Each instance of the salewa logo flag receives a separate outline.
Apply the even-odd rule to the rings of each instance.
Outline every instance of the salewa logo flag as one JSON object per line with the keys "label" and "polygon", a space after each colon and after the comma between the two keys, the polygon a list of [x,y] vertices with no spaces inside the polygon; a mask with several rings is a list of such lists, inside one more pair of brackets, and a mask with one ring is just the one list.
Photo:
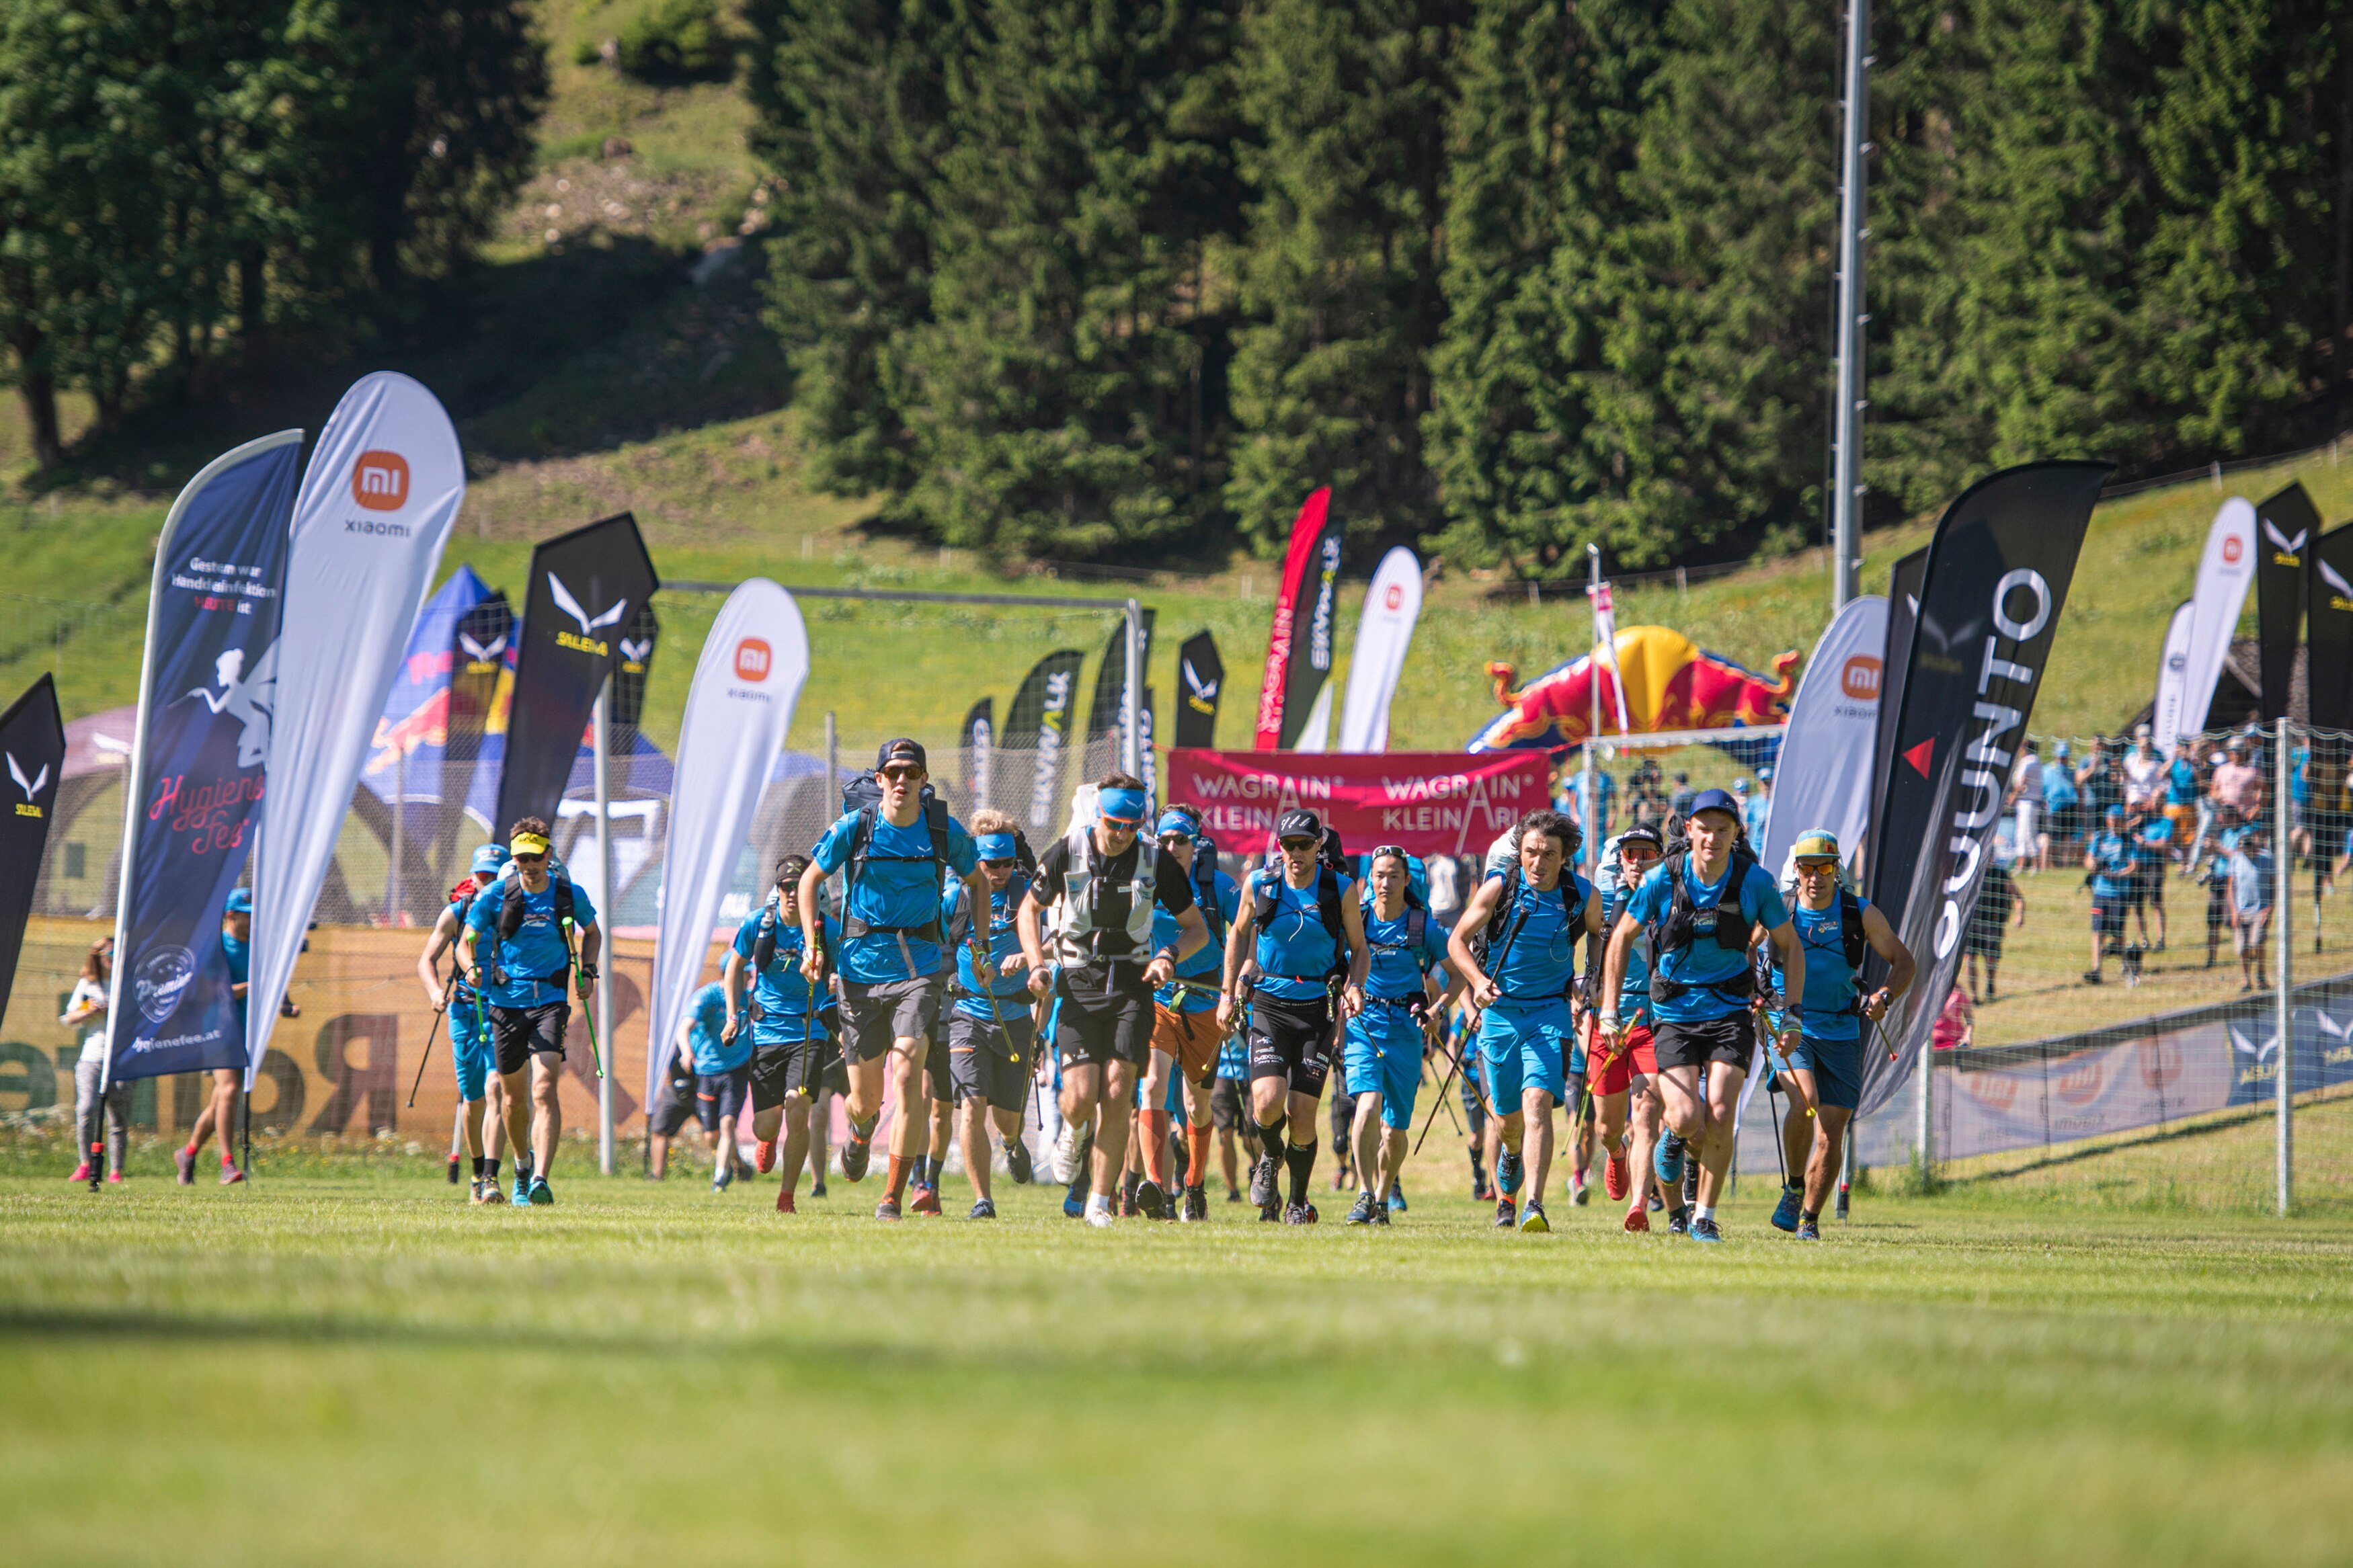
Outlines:
{"label": "salewa logo flag", "polygon": [[2306,543],[2318,532],[2320,519],[2301,483],[2294,483],[2256,505],[2262,537],[2254,571],[2257,598],[2262,716],[2268,723],[2287,714],[2295,652],[2301,639],[2312,572]]}
{"label": "salewa logo flag", "polygon": [[1342,710],[1337,750],[1343,752],[1377,752],[1387,751],[1390,704],[1402,674],[1421,607],[1422,580],[1420,564],[1411,551],[1395,547],[1385,555],[1375,573],[1361,611]]}
{"label": "salewa logo flag", "polygon": [[66,749],[66,739],[52,678],[45,673],[0,716],[0,752],[5,752],[10,778],[17,792],[13,812],[0,816],[0,1016],[6,1012],[25,932],[32,910]]}
{"label": "salewa logo flag", "polygon": [[1208,749],[1215,745],[1215,732],[1225,671],[1212,634],[1205,629],[1184,641],[1178,651],[1179,694],[1173,744],[1180,749]]}
{"label": "salewa logo flag", "polygon": [[649,601],[659,584],[632,515],[623,513],[543,542],[534,550],[521,626],[494,826],[498,832],[525,815],[554,821],[597,693],[616,669],[623,617]]}
{"label": "salewa logo flag", "polygon": [[1255,746],[1259,751],[1288,747],[1306,721],[1307,710],[1323,680],[1318,675],[1294,684],[1291,666],[1306,634],[1302,616],[1311,574],[1317,570],[1327,524],[1330,489],[1317,489],[1307,497],[1294,523],[1275,603],[1257,712]]}
{"label": "salewa logo flag", "polygon": [[1891,769],[1884,782],[1884,813],[1873,826],[1868,894],[1890,917],[1920,965],[1919,977],[1882,1029],[1889,1053],[1866,1049],[1862,1111],[1884,1103],[1917,1058],[1958,968],[1962,931],[1982,880],[2016,751],[2027,730],[2094,505],[2111,468],[2105,463],[2052,461],[2008,469],[1973,486],[1947,510],[1932,539],[1894,733],[1894,752],[1910,764]]}
{"label": "salewa logo flag", "polygon": [[1925,548],[1900,558],[1891,569],[1885,642],[1883,650],[1882,684],[1872,757],[1872,795],[1868,820],[1875,827],[1884,816],[1885,781],[1895,761],[1894,732],[1903,697],[1903,687],[1911,655],[1913,635],[1929,552]]}
{"label": "salewa logo flag", "polygon": [[2318,537],[2312,549],[2314,573],[2307,609],[2307,666],[2309,721],[2324,731],[2353,731],[2353,525],[2346,525]]}
{"label": "salewa logo flag", "polygon": [[[219,932],[223,908],[246,867],[261,812],[271,725],[256,682],[273,662],[262,657],[280,645],[290,518],[295,507],[302,435],[291,429],[246,444],[206,465],[179,494],[167,518],[155,554],[135,731],[125,781],[125,826],[116,923],[116,963],[109,1019],[109,1076],[125,1079],[244,1066],[248,1050]],[[339,825],[350,800],[349,786],[332,803]],[[370,535],[354,537],[358,549],[380,547]],[[20,741],[13,753],[31,761],[34,752]]]}
{"label": "salewa logo flag", "polygon": [[1084,655],[1074,648],[1050,651],[1031,668],[1015,695],[995,749],[988,795],[997,807],[1022,817],[1028,831],[1041,841],[1055,833],[1062,820],[1063,781],[1070,752],[1078,682]]}

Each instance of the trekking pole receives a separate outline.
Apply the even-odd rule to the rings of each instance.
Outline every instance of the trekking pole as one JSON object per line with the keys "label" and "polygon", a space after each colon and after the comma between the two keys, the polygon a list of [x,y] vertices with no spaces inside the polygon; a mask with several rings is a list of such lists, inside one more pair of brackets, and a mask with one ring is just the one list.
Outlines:
{"label": "trekking pole", "polygon": [[[442,1000],[435,1010],[427,1038],[407,1100],[406,1108],[412,1109],[436,1038],[441,1026],[444,1016],[451,1004],[450,986],[445,984]],[[454,984],[454,969],[451,981]]]}
{"label": "trekking pole", "polygon": [[[601,1048],[596,1037],[593,1008],[584,1010],[583,1016],[591,1048],[596,1078],[601,1081],[606,1076],[601,1056]],[[572,973],[577,973],[577,960],[573,940],[573,925],[567,920],[564,927],[567,956]]]}

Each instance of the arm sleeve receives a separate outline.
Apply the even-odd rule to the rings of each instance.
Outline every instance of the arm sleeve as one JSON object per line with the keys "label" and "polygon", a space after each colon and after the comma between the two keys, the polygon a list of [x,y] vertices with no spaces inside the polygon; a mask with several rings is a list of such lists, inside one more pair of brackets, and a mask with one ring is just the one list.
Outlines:
{"label": "arm sleeve", "polygon": [[1155,858],[1155,894],[1157,902],[1173,915],[1180,915],[1197,903],[1189,873],[1170,855],[1161,854]]}

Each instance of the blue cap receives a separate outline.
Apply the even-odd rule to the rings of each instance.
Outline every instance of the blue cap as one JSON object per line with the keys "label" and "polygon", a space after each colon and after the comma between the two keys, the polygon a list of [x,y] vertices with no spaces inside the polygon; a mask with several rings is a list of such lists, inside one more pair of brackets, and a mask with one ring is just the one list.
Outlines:
{"label": "blue cap", "polygon": [[250,890],[244,887],[237,887],[228,896],[225,910],[229,913],[250,913],[254,907]]}
{"label": "blue cap", "polygon": [[471,873],[496,875],[501,872],[507,859],[507,847],[497,843],[486,843],[478,847],[473,852],[470,864]]}
{"label": "blue cap", "polygon": [[1105,821],[1124,825],[1140,825],[1148,813],[1149,802],[1144,790],[1121,787],[1100,789],[1097,803],[1100,815]]}
{"label": "blue cap", "polygon": [[1720,811],[1732,817],[1736,825],[1740,821],[1740,810],[1733,795],[1721,788],[1712,788],[1700,793],[1695,799],[1687,816],[1694,817],[1705,811],[1714,810]]}
{"label": "blue cap", "polygon": [[1732,787],[1735,794],[1744,795],[1748,792],[1749,786],[1748,781],[1745,778],[1736,780]]}
{"label": "blue cap", "polygon": [[976,842],[978,858],[983,860],[1010,860],[1017,858],[1017,847],[1015,834],[1007,833],[986,833],[976,836]]}
{"label": "blue cap", "polygon": [[1171,809],[1162,814],[1155,826],[1155,836],[1160,837],[1180,835],[1192,839],[1196,835],[1195,823],[1187,814]]}

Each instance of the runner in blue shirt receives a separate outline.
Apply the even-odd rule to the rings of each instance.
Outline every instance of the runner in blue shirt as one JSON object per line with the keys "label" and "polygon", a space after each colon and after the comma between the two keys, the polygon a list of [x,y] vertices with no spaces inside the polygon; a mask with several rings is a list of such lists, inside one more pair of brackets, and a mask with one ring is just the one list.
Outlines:
{"label": "runner in blue shirt", "polygon": [[2176,821],[2163,812],[2148,811],[2133,823],[2130,837],[2136,868],[2136,882],[2131,902],[2143,942],[2150,943],[2149,910],[2155,910],[2154,951],[2164,952],[2167,941],[2167,919],[2164,902],[2165,875],[2177,847]]}
{"label": "runner in blue shirt", "polygon": [[[473,1170],[470,1199],[475,1205],[504,1203],[505,1195],[500,1179],[504,1125],[503,1089],[491,1072],[494,1056],[481,1004],[459,971],[445,977],[438,968],[443,954],[456,946],[476,895],[495,881],[508,853],[504,845],[487,843],[473,850],[470,878],[452,889],[450,900],[438,916],[416,966],[432,1006],[445,1016],[459,1102],[459,1125]],[[454,1183],[456,1152],[452,1151],[451,1179]]]}
{"label": "runner in blue shirt", "polygon": [[728,985],[713,981],[692,993],[674,1047],[691,1061],[695,1076],[695,1114],[699,1126],[712,1138],[714,1160],[712,1192],[723,1192],[732,1184],[740,1157],[737,1147],[738,1130],[748,1088],[753,1041],[744,1031],[731,1027]]}
{"label": "runner in blue shirt", "polygon": [[[1799,1024],[1801,1037],[1786,1057],[1797,1086],[1781,1130],[1786,1164],[1784,1189],[1771,1223],[1802,1240],[1820,1240],[1818,1217],[1840,1171],[1847,1126],[1860,1101],[1862,1070],[1862,1021],[1879,1021],[1912,984],[1915,963],[1879,909],[1839,887],[1840,847],[1834,835],[1818,827],[1800,836],[1793,847],[1796,902],[1789,912],[1803,956],[1802,1004],[1785,1010]],[[1874,952],[1889,965],[1885,984],[1865,996],[1858,994],[1863,950]],[[1775,963],[1775,984],[1786,997],[1788,987],[1786,954]]]}
{"label": "runner in blue shirt", "polygon": [[[233,1067],[213,1069],[213,1094],[199,1111],[186,1145],[175,1152],[178,1184],[193,1185],[195,1160],[206,1140],[217,1129],[221,1141],[220,1185],[243,1184],[247,1175],[236,1163],[233,1135],[242,1081],[242,1068]],[[226,901],[220,939],[231,984],[240,1056],[247,1035],[250,923],[253,906],[249,889],[240,887],[232,890]],[[280,1004],[280,1016],[298,1017],[300,1010],[290,998]]]}
{"label": "runner in blue shirt", "polygon": [[990,1185],[992,1154],[987,1127],[994,1120],[1014,1183],[1026,1185],[1032,1178],[1030,1153],[1023,1139],[1023,1117],[1029,1093],[1036,1037],[1017,915],[1031,880],[1019,866],[1018,827],[1012,816],[994,809],[978,812],[973,821],[980,868],[990,889],[986,922],[988,955],[985,961],[965,938],[973,921],[967,893],[961,884],[949,890],[942,912],[957,950],[958,969],[955,1000],[948,1015],[946,1040],[963,1155],[976,1194],[970,1219],[997,1218]]}
{"label": "runner in blue shirt", "polygon": [[[808,980],[823,980],[828,963],[814,921],[824,879],[839,870],[847,874],[839,964],[842,1047],[848,1064],[849,1136],[840,1151],[842,1176],[857,1182],[868,1169],[872,1134],[881,1114],[886,1058],[892,1089],[904,1111],[894,1119],[886,1192],[876,1211],[877,1220],[897,1221],[913,1162],[928,1150],[930,1124],[923,1068],[947,979],[940,910],[944,877],[950,872],[962,879],[976,907],[989,897],[973,839],[939,800],[926,800],[927,753],[913,739],[899,738],[883,743],[875,767],[881,802],[839,818],[819,840],[801,880],[798,900],[806,940],[801,962]],[[986,952],[987,932],[975,929],[976,956]]]}
{"label": "runner in blue shirt", "polygon": [[2125,931],[2126,901],[2132,890],[2137,869],[2133,844],[2126,835],[2123,807],[2111,805],[2105,813],[2103,829],[2087,838],[2083,861],[2084,868],[2091,874],[2093,966],[2082,977],[2087,984],[2102,984],[2104,958],[2111,944],[2121,944]]}
{"label": "runner in blue shirt", "polygon": [[[1690,1233],[1694,1241],[1722,1241],[1715,1213],[1732,1156],[1736,1108],[1755,1052],[1756,1026],[1750,1005],[1756,989],[1749,962],[1750,935],[1761,926],[1779,947],[1790,973],[1789,1006],[1803,1003],[1804,968],[1794,928],[1775,881],[1746,851],[1735,851],[1740,826],[1736,804],[1726,792],[1710,789],[1698,796],[1686,824],[1689,847],[1648,873],[1618,921],[1605,962],[1601,1026],[1614,1040],[1626,1033],[1618,1000],[1636,937],[1650,937],[1654,1047],[1667,1125],[1701,1160],[1702,1173]],[[1662,1139],[1653,1169],[1662,1184],[1682,1180],[1683,1153]],[[1785,1020],[1782,1043],[1794,1047],[1799,1037],[1794,1016]]]}
{"label": "runner in blue shirt", "polygon": [[[1179,1220],[1197,1223],[1207,1219],[1206,1181],[1214,1114],[1213,1088],[1224,1037],[1216,1025],[1217,987],[1224,952],[1224,939],[1239,911],[1239,887],[1229,875],[1212,866],[1197,866],[1197,819],[1184,810],[1163,813],[1155,826],[1161,853],[1174,861],[1194,883],[1196,908],[1202,912],[1210,941],[1178,963],[1173,982],[1155,993],[1150,1062],[1142,1089],[1143,1152],[1148,1180],[1166,1182],[1171,1112],[1162,1110],[1172,1078],[1183,1086],[1187,1159]],[[1155,903],[1154,949],[1175,952],[1182,940],[1179,921],[1164,906]],[[1205,879],[1215,908],[1202,900]]]}
{"label": "runner in blue shirt", "polygon": [[[576,992],[583,1009],[593,1006],[601,940],[596,912],[586,893],[550,866],[549,831],[543,819],[524,816],[513,825],[508,840],[514,870],[473,899],[459,952],[472,988],[485,1002],[508,1114],[508,1131],[518,1151],[513,1202],[546,1205],[555,1202],[547,1178],[562,1131],[558,1093],[570,1015],[565,982],[576,975]],[[527,1130],[522,1107],[531,1106]]]}
{"label": "runner in blue shirt", "polygon": [[[1602,953],[1591,948],[1587,1019],[1589,1079],[1596,1100],[1600,1144],[1606,1154],[1604,1190],[1611,1199],[1629,1202],[1622,1227],[1630,1234],[1648,1233],[1652,1155],[1661,1136],[1662,1110],[1650,1010],[1647,939],[1638,935],[1630,952],[1618,995],[1618,1011],[1625,1034],[1614,1048],[1599,1029]],[[1614,931],[1619,917],[1642,880],[1662,858],[1664,838],[1656,826],[1636,823],[1604,850],[1601,886],[1597,889],[1604,931]],[[1672,1234],[1687,1234],[1688,1223],[1679,1184],[1666,1184],[1660,1190]]]}
{"label": "runner in blue shirt", "polygon": [[[726,1036],[749,1046],[747,1089],[753,1112],[756,1170],[765,1174],[776,1163],[781,1128],[784,1169],[775,1212],[797,1214],[797,1186],[812,1142],[812,1105],[822,1089],[846,1094],[848,1081],[838,1047],[822,1018],[833,994],[828,983],[812,983],[800,963],[807,938],[799,906],[801,878],[810,863],[807,856],[786,855],[776,863],[771,896],[739,925],[722,975]],[[821,921],[820,942],[839,946],[840,926],[829,917]]]}
{"label": "runner in blue shirt", "polygon": [[[1577,941],[1597,939],[1601,931],[1599,905],[1589,884],[1570,868],[1582,840],[1576,825],[1556,812],[1534,811],[1519,824],[1517,865],[1487,873],[1449,937],[1448,961],[1482,1015],[1477,1038],[1491,1116],[1497,1120],[1502,1148],[1496,1162],[1497,1210],[1494,1226],[1543,1233],[1550,1228],[1542,1203],[1554,1153],[1553,1106],[1567,1101],[1567,1068],[1584,1071],[1582,1047],[1576,1040],[1570,997]],[[1514,1211],[1524,1173],[1527,1179],[1525,1209]],[[1472,949],[1474,933],[1485,938],[1484,954]]]}
{"label": "runner in blue shirt", "polygon": [[1427,1050],[1435,1046],[1447,1005],[1461,989],[1444,965],[1447,933],[1412,892],[1409,861],[1401,847],[1377,847],[1368,865],[1369,895],[1360,911],[1370,958],[1363,1008],[1345,1025],[1344,1079],[1355,1100],[1354,1144],[1362,1189],[1346,1223],[1387,1226],[1401,1194],[1398,1181]]}

